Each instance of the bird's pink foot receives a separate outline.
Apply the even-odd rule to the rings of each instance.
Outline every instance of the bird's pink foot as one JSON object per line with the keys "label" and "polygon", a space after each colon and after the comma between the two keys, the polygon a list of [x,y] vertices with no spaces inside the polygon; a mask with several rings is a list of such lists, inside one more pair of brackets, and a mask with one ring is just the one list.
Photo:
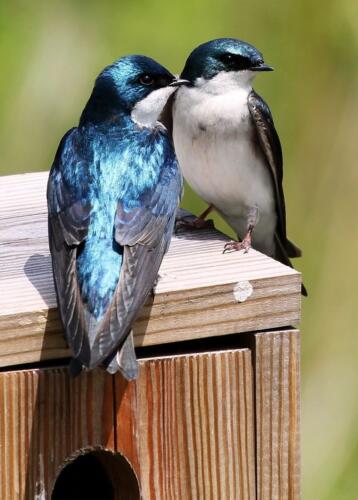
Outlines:
{"label": "bird's pink foot", "polygon": [[223,253],[229,252],[236,251],[244,250],[244,253],[248,253],[248,252],[251,247],[251,235],[246,235],[244,239],[240,242],[236,241],[231,241],[225,244],[224,247]]}

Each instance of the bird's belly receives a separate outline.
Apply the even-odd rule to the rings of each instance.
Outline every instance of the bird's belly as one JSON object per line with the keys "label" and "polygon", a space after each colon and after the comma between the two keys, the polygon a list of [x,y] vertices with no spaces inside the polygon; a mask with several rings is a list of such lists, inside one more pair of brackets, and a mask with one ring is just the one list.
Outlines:
{"label": "bird's belly", "polygon": [[194,190],[207,202],[214,205],[241,238],[245,235],[247,228],[247,219],[250,209],[257,208],[258,219],[253,235],[254,247],[271,255],[277,218],[275,204],[275,196],[273,182],[263,154],[259,146],[253,143],[256,139],[254,127],[247,105],[247,96],[237,92],[228,97],[199,98],[198,102],[191,100],[191,94],[181,92],[174,107],[174,120],[173,135],[176,152],[184,177]]}
{"label": "bird's belly", "polygon": [[179,162],[184,176],[193,189],[207,202],[215,205],[217,209],[227,215],[245,216],[248,208],[256,206],[261,214],[269,214],[274,212],[274,195],[271,177],[264,160],[251,145],[249,138],[244,134],[236,133],[232,136],[225,137],[218,134],[203,133],[193,138],[182,129],[176,133],[174,139]]}

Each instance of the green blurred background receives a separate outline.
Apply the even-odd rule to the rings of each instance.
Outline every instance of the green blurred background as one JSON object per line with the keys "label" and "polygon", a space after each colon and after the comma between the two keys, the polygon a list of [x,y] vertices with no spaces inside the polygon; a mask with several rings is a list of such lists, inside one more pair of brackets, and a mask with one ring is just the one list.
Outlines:
{"label": "green blurred background", "polygon": [[[358,444],[357,315],[358,307],[356,290],[358,245],[355,217],[358,195],[358,168],[356,164],[358,141],[357,59],[358,55],[358,3],[351,0],[279,1],[189,0],[168,3],[162,0],[35,1],[1,0],[0,8],[0,175],[49,169],[59,140],[65,131],[76,123],[92,88],[94,79],[103,67],[118,57],[130,53],[144,53],[158,60],[174,72],[179,72],[189,52],[198,44],[213,38],[225,36],[242,38],[256,45],[277,71],[257,77],[255,87],[270,104],[283,145],[285,161],[285,187],[288,217],[288,235],[304,249],[304,258],[295,262],[303,274],[310,298],[303,300],[302,347],[303,400],[302,406],[303,498],[310,500],[345,500],[358,498]],[[197,213],[204,205],[187,188],[183,205]],[[224,227],[217,218],[217,226]]]}

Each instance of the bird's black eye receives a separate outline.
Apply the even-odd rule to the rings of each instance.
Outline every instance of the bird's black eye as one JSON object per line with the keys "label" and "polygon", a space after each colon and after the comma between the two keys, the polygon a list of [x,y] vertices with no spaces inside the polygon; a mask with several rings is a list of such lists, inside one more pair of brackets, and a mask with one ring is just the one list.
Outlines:
{"label": "bird's black eye", "polygon": [[249,58],[238,54],[237,54],[226,53],[221,55],[220,60],[225,64],[227,72],[228,71],[239,71],[247,69],[251,67],[251,62]]}
{"label": "bird's black eye", "polygon": [[154,78],[151,76],[147,74],[143,75],[142,75],[139,80],[141,84],[148,86],[153,84],[154,82]]}
{"label": "bird's black eye", "polygon": [[222,63],[223,62],[227,64],[235,62],[234,61],[234,55],[229,53],[226,53],[221,56]]}

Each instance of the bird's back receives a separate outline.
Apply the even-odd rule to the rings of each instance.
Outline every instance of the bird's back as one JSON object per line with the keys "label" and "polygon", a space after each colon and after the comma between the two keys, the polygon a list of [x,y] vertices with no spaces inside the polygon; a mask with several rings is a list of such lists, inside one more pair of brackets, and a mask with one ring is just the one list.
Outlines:
{"label": "bird's back", "polygon": [[[48,193],[49,211],[50,241],[57,292],[61,315],[72,350],[81,363],[92,368],[107,358],[125,338],[134,319],[154,283],[162,257],[168,245],[176,207],[181,189],[181,181],[174,154],[168,137],[163,133],[149,130],[142,132],[133,124],[127,123],[125,127],[109,127],[87,126],[72,130],[64,139],[60,147],[50,174]],[[135,213],[139,217],[147,198],[164,183],[172,188],[173,203],[166,207],[165,220],[158,232],[155,244],[137,241],[135,231]],[[155,204],[144,207],[144,211],[155,212],[159,207]],[[151,245],[157,248],[149,258]],[[78,235],[78,228],[82,228],[82,233]],[[123,221],[127,215],[129,221]]]}

